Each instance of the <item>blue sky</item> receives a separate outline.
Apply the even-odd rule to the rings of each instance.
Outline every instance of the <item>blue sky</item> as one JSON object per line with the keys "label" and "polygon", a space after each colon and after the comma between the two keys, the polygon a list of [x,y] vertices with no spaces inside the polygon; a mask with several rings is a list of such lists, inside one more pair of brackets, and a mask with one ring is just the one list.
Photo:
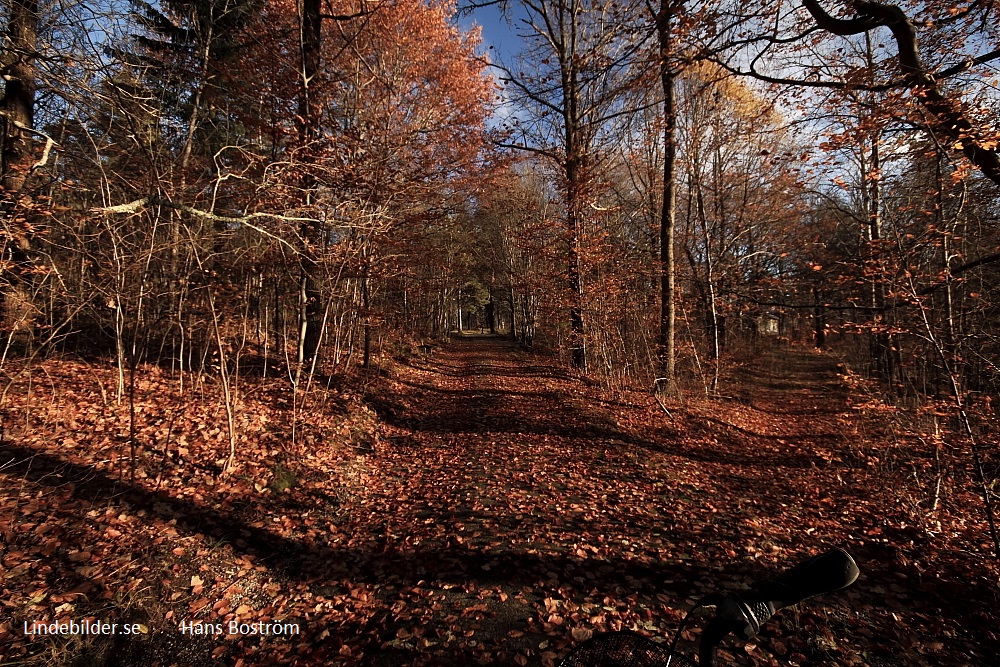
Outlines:
{"label": "blue sky", "polygon": [[[458,23],[465,30],[477,24],[482,30],[482,44],[479,50],[491,62],[512,66],[522,46],[522,40],[517,34],[524,26],[514,26],[513,31],[496,5],[475,8],[471,15],[462,15],[458,17]],[[490,125],[495,126],[501,125],[519,113],[512,105],[499,82],[501,75],[500,70],[493,68],[491,72],[496,78],[499,86],[497,102]],[[522,14],[523,10],[518,2],[510,1],[509,6],[515,14]]]}
{"label": "blue sky", "polygon": [[[483,43],[482,50],[484,54],[488,53],[492,61],[501,60],[507,62],[520,50],[521,41],[502,16],[498,7],[494,5],[474,9],[472,15],[464,15],[459,17],[459,25],[466,29],[475,24],[482,28]],[[515,3],[511,3],[513,9],[518,12],[521,8]],[[490,50],[491,45],[494,49]]]}

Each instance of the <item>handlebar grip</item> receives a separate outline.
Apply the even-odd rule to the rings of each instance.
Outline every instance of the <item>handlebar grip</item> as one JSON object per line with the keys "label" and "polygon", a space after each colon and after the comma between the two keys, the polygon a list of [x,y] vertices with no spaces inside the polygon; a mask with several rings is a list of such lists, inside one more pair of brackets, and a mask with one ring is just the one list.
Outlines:
{"label": "handlebar grip", "polygon": [[845,551],[838,548],[804,561],[773,579],[753,583],[750,591],[729,596],[719,603],[716,616],[720,628],[725,628],[725,633],[733,632],[745,640],[753,639],[764,624],[779,610],[813,596],[838,590],[851,585],[858,577],[860,572],[853,558]]}
{"label": "handlebar grip", "polygon": [[842,589],[854,583],[860,574],[859,569],[852,557],[845,550],[837,548],[812,558],[801,563],[772,580],[764,581],[754,584],[751,588],[760,593],[778,609],[795,604],[813,596]]}

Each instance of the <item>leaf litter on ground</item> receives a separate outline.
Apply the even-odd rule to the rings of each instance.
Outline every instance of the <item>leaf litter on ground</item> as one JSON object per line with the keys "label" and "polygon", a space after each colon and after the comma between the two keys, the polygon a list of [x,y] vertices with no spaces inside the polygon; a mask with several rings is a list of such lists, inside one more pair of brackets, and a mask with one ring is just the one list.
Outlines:
{"label": "leaf litter on ground", "polygon": [[[14,383],[6,398],[0,521],[3,538],[0,583],[0,653],[5,661],[42,665],[55,654],[69,664],[81,655],[123,664],[552,665],[574,645],[598,632],[630,629],[662,641],[671,636],[688,604],[710,590],[741,587],[814,552],[837,545],[851,549],[865,574],[854,588],[782,615],[751,647],[726,646],[736,664],[865,665],[988,664],[998,648],[995,609],[998,569],[983,546],[985,533],[976,499],[958,479],[949,481],[948,501],[926,517],[907,504],[908,474],[871,464],[874,447],[844,388],[828,383],[837,373],[833,360],[806,350],[783,351],[787,373],[780,384],[768,382],[774,358],[733,382],[735,396],[674,401],[670,419],[647,393],[606,391],[495,338],[460,340],[416,361],[392,367],[359,390],[316,389],[303,409],[293,405],[282,383],[242,379],[238,417],[238,469],[222,474],[229,439],[219,389],[207,381],[180,394],[176,381],[158,369],[143,369],[136,390],[134,430],[129,430],[127,405],[111,399],[115,371],[66,360],[46,360]],[[87,618],[140,623],[150,631],[137,637],[25,637],[23,623]],[[297,636],[181,632],[192,624],[227,630],[231,623],[297,623]]]}

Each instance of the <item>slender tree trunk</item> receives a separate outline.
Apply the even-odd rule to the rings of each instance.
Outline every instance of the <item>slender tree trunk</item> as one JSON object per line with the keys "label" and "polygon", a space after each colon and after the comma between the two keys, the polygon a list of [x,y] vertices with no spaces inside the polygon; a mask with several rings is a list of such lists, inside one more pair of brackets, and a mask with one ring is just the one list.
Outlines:
{"label": "slender tree trunk", "polygon": [[[585,332],[582,305],[582,286],[580,268],[579,244],[582,202],[583,176],[578,158],[569,158],[566,165],[566,172],[568,192],[567,228],[568,256],[567,272],[570,303],[569,313],[570,319],[570,344],[573,367],[582,369],[586,367],[586,359]],[[575,146],[575,141],[571,144],[568,139],[567,144]]]}
{"label": "slender tree trunk", "polygon": [[880,243],[882,239],[880,169],[881,171],[880,140],[879,131],[874,131],[870,137],[870,152],[865,156],[863,146],[861,159],[862,177],[866,184],[864,190],[864,200],[868,222],[866,234],[871,255],[880,267],[873,279],[870,296],[870,304],[876,314],[873,322],[875,329],[870,335],[870,348],[876,375],[892,386],[896,375],[893,350],[894,342],[890,334],[879,329],[888,327],[889,310],[886,305],[885,273],[882,266]]}
{"label": "slender tree trunk", "polygon": [[659,242],[660,248],[660,322],[658,344],[659,375],[662,379],[656,390],[670,394],[676,393],[676,356],[675,345],[676,331],[675,266],[674,243],[676,221],[675,214],[675,173],[676,151],[675,140],[676,118],[674,90],[674,73],[670,60],[672,49],[671,20],[675,5],[669,0],[661,0],[659,10],[656,16],[656,26],[660,55],[660,80],[663,96],[663,134],[664,148],[663,171],[663,189],[661,205]]}
{"label": "slender tree trunk", "polygon": [[820,291],[818,287],[813,287],[814,307],[814,347],[820,349],[826,344],[826,332],[823,305],[820,296]]}
{"label": "slender tree trunk", "polygon": [[587,143],[581,109],[581,96],[582,86],[577,57],[578,31],[577,3],[571,3],[557,39],[563,102],[562,107],[565,157],[564,168],[567,214],[566,220],[567,264],[567,284],[569,303],[570,334],[568,339],[573,366],[582,369],[586,367],[585,329],[583,312],[580,261],[580,237],[586,181],[589,177],[586,162]]}
{"label": "slender tree trunk", "polygon": [[512,341],[517,341],[517,332],[516,328],[517,324],[516,311],[516,299],[515,290],[513,286],[513,274],[511,274],[510,279],[511,283],[510,294],[511,314],[510,328],[510,337]]}
{"label": "slender tree trunk", "polygon": [[[304,154],[303,159],[308,163],[318,136],[319,113],[313,85],[320,70],[321,36],[321,0],[302,0],[300,23],[300,51],[301,59],[299,107],[299,140]],[[322,299],[319,277],[320,268],[317,259],[317,249],[322,247],[321,233],[314,223],[303,223],[300,232],[302,238],[300,264],[304,304],[303,326],[304,330],[300,339],[302,348],[299,355],[302,362],[311,362],[318,351],[323,315]],[[314,178],[308,174],[302,179],[306,206],[311,205],[315,185]]]}
{"label": "slender tree trunk", "polygon": [[370,305],[369,268],[367,262],[367,258],[365,258],[365,264],[362,270],[361,283],[363,342],[363,360],[362,365],[365,369],[370,367],[372,340],[371,336],[372,332],[372,327],[370,319]]}

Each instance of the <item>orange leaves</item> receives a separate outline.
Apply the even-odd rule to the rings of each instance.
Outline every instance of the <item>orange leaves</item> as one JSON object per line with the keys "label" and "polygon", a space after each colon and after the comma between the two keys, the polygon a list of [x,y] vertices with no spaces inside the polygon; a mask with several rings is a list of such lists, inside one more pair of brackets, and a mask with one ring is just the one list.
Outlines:
{"label": "orange leaves", "polygon": [[[377,5],[370,13],[355,20],[325,20],[322,38],[323,68],[310,83],[310,99],[318,109],[326,109],[333,115],[315,119],[326,128],[348,127],[351,131],[331,132],[325,154],[318,156],[317,165],[338,164],[344,154],[353,156],[349,164],[338,167],[336,175],[346,182],[368,183],[383,189],[405,186],[412,189],[420,180],[440,178],[437,174],[463,168],[484,146],[483,130],[493,81],[484,74],[484,65],[474,56],[479,37],[474,33],[461,35],[452,22],[454,7],[449,3],[428,3],[417,0],[398,0]],[[264,32],[278,36],[278,42],[262,46],[260,55],[248,63],[288,68],[269,77],[263,83],[291,102],[300,94],[295,56],[283,61],[268,57],[268,50],[297,54],[296,32],[292,29],[285,33]],[[272,0],[268,5],[269,22],[294,26],[298,17],[294,3]],[[346,16],[358,10],[347,2],[342,9]],[[390,179],[382,174],[387,166],[398,175]],[[259,118],[248,118],[248,122],[261,122]]]}
{"label": "orange leaves", "polygon": [[[374,381],[369,397],[411,421],[384,424],[387,435],[376,456],[347,453],[330,440],[282,460],[295,467],[300,483],[284,494],[253,492],[251,482],[271,476],[278,447],[260,431],[246,443],[247,476],[208,486],[195,463],[209,459],[212,447],[191,435],[192,462],[176,463],[164,457],[143,461],[154,479],[158,465],[169,471],[157,482],[142,479],[125,497],[105,495],[97,505],[60,492],[68,465],[27,480],[13,513],[16,485],[0,484],[0,508],[14,516],[11,542],[0,558],[0,643],[23,642],[7,618],[26,609],[38,618],[116,608],[122,597],[151,615],[147,642],[176,641],[180,622],[223,625],[223,636],[210,638],[199,657],[252,667],[283,664],[363,665],[388,652],[404,664],[554,665],[571,647],[602,631],[628,629],[663,639],[674,629],[687,600],[713,590],[719,581],[740,585],[816,545],[847,540],[867,556],[869,586],[883,586],[876,605],[872,588],[856,588],[849,608],[835,600],[768,627],[771,640],[741,652],[740,661],[759,666],[803,655],[810,663],[857,664],[852,655],[877,652],[886,637],[905,636],[940,620],[949,639],[973,638],[990,647],[993,616],[966,614],[950,604],[963,562],[952,550],[932,548],[976,523],[968,513],[953,521],[939,511],[944,527],[931,539],[895,521],[900,507],[883,500],[874,469],[886,463],[862,458],[840,397],[832,395],[837,364],[809,352],[781,349],[782,358],[764,357],[745,387],[756,387],[749,402],[689,397],[670,422],[647,395],[627,393],[615,399],[514,352],[459,342],[435,355],[436,362]],[[226,637],[231,619],[247,624],[288,620],[302,624],[300,636]],[[929,658],[960,665],[954,642],[927,642],[926,633],[901,664],[920,665]],[[985,579],[996,567],[977,557],[959,590],[975,602],[992,595]],[[91,456],[87,475],[102,476],[103,441],[80,436],[72,461]],[[288,423],[271,386],[253,388],[270,399],[247,407],[283,429]],[[781,362],[801,369],[800,379],[782,375],[783,390],[765,390]],[[911,572],[914,556],[934,559],[935,570]],[[157,385],[164,408],[177,399],[165,385]],[[183,413],[204,424],[197,404]],[[74,416],[86,434],[87,415]],[[835,644],[820,628],[830,626]]]}

